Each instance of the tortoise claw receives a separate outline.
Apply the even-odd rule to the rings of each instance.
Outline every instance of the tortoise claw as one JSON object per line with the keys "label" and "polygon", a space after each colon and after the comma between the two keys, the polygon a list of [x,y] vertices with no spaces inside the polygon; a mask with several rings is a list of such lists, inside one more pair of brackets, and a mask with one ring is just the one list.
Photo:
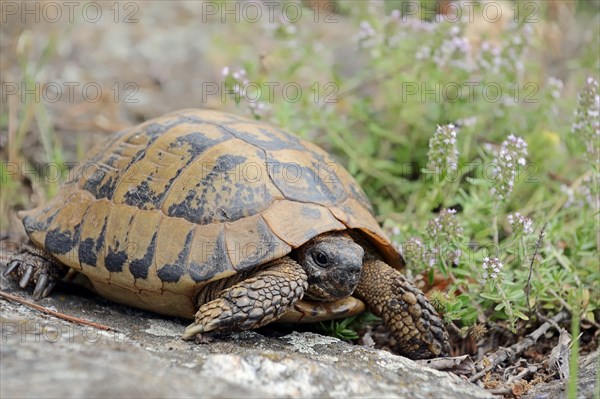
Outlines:
{"label": "tortoise claw", "polygon": [[41,298],[47,297],[56,285],[56,281],[55,280],[51,280],[49,284],[45,287],[41,295]]}
{"label": "tortoise claw", "polygon": [[34,300],[38,300],[42,298],[43,294],[46,289],[48,285],[49,279],[48,275],[45,273],[41,273],[38,277],[38,278],[33,294],[33,298]]}
{"label": "tortoise claw", "polygon": [[9,263],[7,268],[3,273],[3,277],[5,277],[9,276],[12,272],[18,268],[20,264],[20,260],[16,259],[14,259]]}
{"label": "tortoise claw", "polygon": [[18,284],[21,288],[25,288],[29,286],[34,286],[33,293],[33,299],[38,300],[47,296],[52,290],[58,281],[62,279],[69,269],[63,266],[58,262],[52,259],[50,254],[30,243],[26,243],[18,254],[9,261],[7,266],[3,273],[4,276],[13,275]]}
{"label": "tortoise claw", "polygon": [[198,334],[206,331],[206,330],[203,325],[200,325],[194,322],[187,327],[185,329],[183,334],[182,335],[182,339],[187,340],[191,339]]}
{"label": "tortoise claw", "polygon": [[21,281],[20,279],[19,285],[21,288],[25,288],[28,284],[30,281],[34,271],[34,266],[30,264],[27,264],[26,267],[25,271],[22,276]]}

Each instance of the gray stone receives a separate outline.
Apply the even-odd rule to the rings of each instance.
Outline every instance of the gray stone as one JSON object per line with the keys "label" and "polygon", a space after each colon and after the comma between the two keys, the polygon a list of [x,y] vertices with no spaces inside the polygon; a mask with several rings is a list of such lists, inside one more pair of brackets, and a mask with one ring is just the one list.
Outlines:
{"label": "gray stone", "polygon": [[[600,360],[598,349],[596,351],[587,355],[583,356],[579,359],[578,376],[578,381],[577,398],[596,398],[600,397],[600,381],[598,381],[599,372],[598,368]],[[537,385],[523,396],[523,399],[567,399],[567,381],[557,381],[553,382],[543,383]]]}
{"label": "gray stone", "polygon": [[[103,331],[93,327],[71,323],[4,299],[0,300],[2,337],[0,369],[0,396],[10,398],[31,397],[40,398],[59,397],[72,398],[95,397],[203,397],[218,398],[241,397],[336,397],[484,398],[492,397],[489,393],[450,374],[426,368],[408,359],[383,351],[347,344],[337,339],[312,333],[295,332],[276,338],[253,332],[238,333],[218,338],[207,344],[197,344],[179,339],[187,320],[166,318],[118,305],[85,293],[60,291],[37,303],[44,307],[114,328],[117,331]],[[30,299],[30,294],[16,289],[15,284],[2,278],[2,291]]]}

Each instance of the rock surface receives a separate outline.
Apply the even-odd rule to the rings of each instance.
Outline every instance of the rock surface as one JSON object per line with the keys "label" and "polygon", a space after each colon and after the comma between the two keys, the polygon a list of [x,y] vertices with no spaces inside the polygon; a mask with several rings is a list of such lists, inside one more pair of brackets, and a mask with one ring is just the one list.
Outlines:
{"label": "rock surface", "polygon": [[[596,398],[600,397],[600,381],[598,381],[599,372],[598,368],[600,360],[598,351],[586,355],[579,358],[578,377],[578,381],[577,398]],[[542,383],[535,386],[523,396],[523,399],[542,399],[567,398],[567,381],[554,381],[556,382]]]}
{"label": "rock surface", "polygon": [[[426,368],[408,359],[382,351],[348,344],[334,338],[306,332],[295,332],[263,335],[255,332],[240,333],[218,338],[207,344],[182,341],[179,337],[188,321],[166,318],[111,303],[100,298],[75,292],[58,291],[51,297],[38,302],[40,306],[111,327],[116,331],[103,331],[96,328],[68,322],[5,299],[0,299],[0,317],[2,337],[0,372],[0,397],[58,397],[71,398],[94,397],[245,397],[331,397],[490,398],[491,394],[453,375]],[[2,278],[2,291],[18,295],[30,300],[30,295],[18,289],[14,283]]]}

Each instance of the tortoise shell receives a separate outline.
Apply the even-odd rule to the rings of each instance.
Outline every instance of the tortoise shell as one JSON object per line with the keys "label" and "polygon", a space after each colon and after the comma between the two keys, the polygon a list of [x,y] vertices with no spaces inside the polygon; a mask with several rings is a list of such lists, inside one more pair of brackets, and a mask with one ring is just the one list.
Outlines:
{"label": "tortoise shell", "polygon": [[373,216],[371,205],[354,179],[322,149],[291,134],[268,124],[214,111],[189,109],[171,113],[118,133],[90,154],[89,158],[75,169],[56,197],[47,204],[21,214],[26,231],[31,240],[63,264],[84,274],[99,294],[112,300],[169,315],[192,317],[197,309],[193,298],[203,285],[284,256],[319,234],[335,230],[356,229],[368,236],[391,266],[401,267],[401,259]]}

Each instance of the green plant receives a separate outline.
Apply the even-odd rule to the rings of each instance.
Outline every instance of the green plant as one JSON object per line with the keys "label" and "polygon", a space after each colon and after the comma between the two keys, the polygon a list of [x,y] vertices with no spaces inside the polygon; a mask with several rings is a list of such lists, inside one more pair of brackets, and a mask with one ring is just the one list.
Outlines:
{"label": "green plant", "polygon": [[567,398],[577,398],[577,392],[579,363],[579,349],[580,329],[579,325],[580,321],[580,308],[579,304],[582,298],[582,294],[580,290],[573,293],[570,297],[570,301],[574,304],[571,307],[572,311],[571,318],[571,336],[573,340],[571,344],[569,362],[569,378],[567,390]]}
{"label": "green plant", "polygon": [[[371,4],[343,9],[344,15],[356,24],[355,44],[361,53],[353,73],[344,72],[338,64],[323,61],[331,58],[326,48],[308,47],[315,33],[301,22],[292,30],[285,22],[268,31],[280,44],[269,57],[290,60],[276,68],[262,68],[259,60],[238,60],[261,85],[268,81],[295,82],[307,90],[316,81],[333,83],[338,88],[333,101],[274,101],[264,105],[260,114],[249,108],[254,117],[268,119],[317,142],[336,155],[365,189],[386,229],[404,253],[412,274],[426,273],[431,283],[437,273],[449,281],[447,296],[436,300],[445,317],[461,326],[473,326],[478,318],[503,325],[515,333],[536,323],[534,310],[549,316],[562,308],[571,289],[581,289],[589,299],[580,310],[587,320],[596,322],[600,298],[597,252],[599,247],[597,138],[598,133],[597,82],[577,72],[561,79],[547,74],[543,66],[546,20],[535,26],[512,14],[507,2],[506,19],[492,25],[482,37],[475,25],[464,21],[427,21]],[[578,56],[569,60],[570,69],[577,64],[591,76],[598,73],[600,63],[583,50]],[[344,335],[350,323],[334,322],[328,330]],[[599,45],[596,36],[583,47]],[[574,94],[582,85],[586,86],[577,99]],[[576,120],[571,117],[579,102]]]}
{"label": "green plant", "polygon": [[359,334],[352,328],[348,326],[356,320],[357,316],[351,316],[353,317],[348,317],[341,320],[332,320],[327,323],[321,322],[319,324],[320,329],[328,335],[347,341],[357,339]]}
{"label": "green plant", "polygon": [[381,319],[370,312],[367,311],[359,315],[336,320],[331,320],[328,322],[319,322],[318,325],[319,330],[328,335],[344,340],[349,341],[354,340],[359,338],[358,331],[364,329],[366,325],[372,325],[376,323],[380,323]]}

